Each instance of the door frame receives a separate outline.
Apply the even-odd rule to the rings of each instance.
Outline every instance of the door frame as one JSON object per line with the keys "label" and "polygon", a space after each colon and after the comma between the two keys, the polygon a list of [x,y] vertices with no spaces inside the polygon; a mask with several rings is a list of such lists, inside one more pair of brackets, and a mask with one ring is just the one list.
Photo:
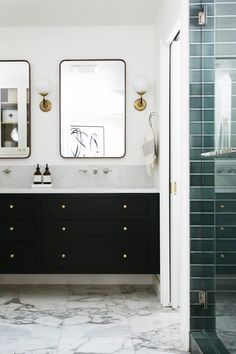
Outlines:
{"label": "door frame", "polygon": [[181,336],[185,351],[189,349],[190,309],[190,288],[189,284],[190,274],[189,213],[189,146],[189,0],[181,0],[181,4],[180,17],[176,17],[170,30],[162,32],[160,44],[160,85],[161,89],[159,94],[160,125],[160,221],[160,297],[162,305],[166,306],[170,306],[169,250],[169,151],[169,50],[169,46],[178,30],[181,29],[181,53],[180,57],[181,65],[181,95],[180,99],[181,103],[181,139],[180,143],[181,159],[181,183],[178,187],[178,193],[180,193],[181,199],[180,221],[181,227],[181,253],[180,268],[181,278],[180,282],[181,286],[180,301],[181,327]]}
{"label": "door frame", "polygon": [[160,86],[162,89],[160,93],[160,118],[160,128],[161,132],[160,141],[160,191],[161,189],[160,198],[160,236],[160,290],[161,302],[163,306],[171,306],[170,287],[170,208],[170,170],[169,166],[170,158],[170,46],[180,29],[180,20],[178,19],[167,36],[166,35],[166,40],[162,40],[160,44],[160,51],[161,55],[160,60]]}
{"label": "door frame", "polygon": [[[170,272],[170,303],[173,309],[177,309],[180,305],[180,264],[179,260],[181,251],[179,246],[180,244],[180,227],[179,223],[180,207],[180,196],[178,192],[179,184],[181,179],[179,170],[180,160],[180,115],[180,39],[181,35],[179,30],[169,47],[169,151],[170,149],[169,158],[169,185],[175,183],[178,191],[169,193],[169,240],[170,250],[169,254]],[[176,53],[176,44],[178,46],[178,50]]]}

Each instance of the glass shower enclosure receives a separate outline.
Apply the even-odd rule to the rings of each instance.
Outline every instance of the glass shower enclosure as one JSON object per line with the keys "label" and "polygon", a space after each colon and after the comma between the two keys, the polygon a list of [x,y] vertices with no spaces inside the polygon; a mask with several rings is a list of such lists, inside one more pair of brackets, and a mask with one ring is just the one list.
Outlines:
{"label": "glass shower enclosure", "polygon": [[190,167],[190,227],[191,249],[191,268],[190,291],[191,313],[190,325],[191,329],[191,345],[192,353],[236,353],[236,0],[190,0]]}

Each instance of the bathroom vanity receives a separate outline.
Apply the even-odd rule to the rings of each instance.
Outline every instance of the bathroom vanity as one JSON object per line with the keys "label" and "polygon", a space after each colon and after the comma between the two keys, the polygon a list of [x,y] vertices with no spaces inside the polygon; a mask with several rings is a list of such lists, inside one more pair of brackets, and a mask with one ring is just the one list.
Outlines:
{"label": "bathroom vanity", "polygon": [[86,274],[159,274],[159,193],[78,193],[36,192],[32,191],[28,193],[0,193],[1,230],[0,237],[0,273],[49,274],[64,273],[71,274],[75,273]]}

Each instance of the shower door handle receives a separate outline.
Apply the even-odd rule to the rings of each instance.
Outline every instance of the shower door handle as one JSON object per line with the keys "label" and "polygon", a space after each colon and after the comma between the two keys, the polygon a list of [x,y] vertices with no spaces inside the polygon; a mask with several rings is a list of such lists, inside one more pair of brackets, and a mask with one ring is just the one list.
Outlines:
{"label": "shower door handle", "polygon": [[199,304],[204,306],[204,310],[207,310],[208,308],[208,302],[207,291],[201,290],[199,292]]}

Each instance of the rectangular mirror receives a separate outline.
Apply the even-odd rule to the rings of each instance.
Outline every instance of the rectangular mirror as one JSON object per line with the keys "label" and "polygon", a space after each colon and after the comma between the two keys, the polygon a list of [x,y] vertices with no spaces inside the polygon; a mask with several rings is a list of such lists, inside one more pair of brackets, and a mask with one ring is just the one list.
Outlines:
{"label": "rectangular mirror", "polygon": [[1,109],[0,130],[0,158],[24,158],[29,157],[30,153],[30,66],[28,62],[23,60],[17,61],[0,61],[0,105]]}
{"label": "rectangular mirror", "polygon": [[62,157],[69,158],[102,158],[123,157],[125,153],[125,63],[123,60],[63,60],[60,64],[60,135],[61,139],[60,144],[60,149]]}

